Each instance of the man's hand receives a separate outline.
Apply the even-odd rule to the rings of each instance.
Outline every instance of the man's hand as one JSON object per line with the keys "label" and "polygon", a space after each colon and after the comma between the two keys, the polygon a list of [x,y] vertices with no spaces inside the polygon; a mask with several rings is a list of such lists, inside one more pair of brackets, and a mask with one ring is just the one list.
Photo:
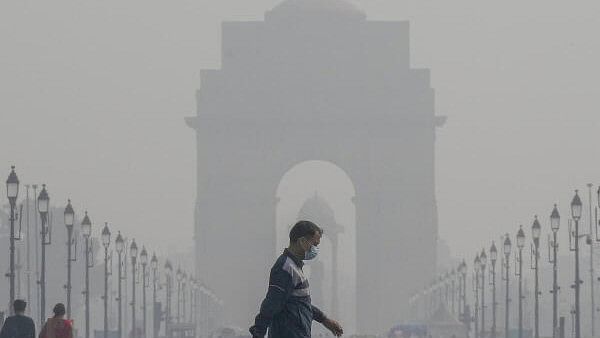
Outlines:
{"label": "man's hand", "polygon": [[337,321],[327,318],[322,323],[325,327],[331,331],[336,337],[340,337],[343,333],[343,329],[339,323]]}
{"label": "man's hand", "polygon": [[250,334],[251,332],[252,338],[264,338],[264,334],[260,334],[256,329],[254,326],[250,328],[249,330]]}

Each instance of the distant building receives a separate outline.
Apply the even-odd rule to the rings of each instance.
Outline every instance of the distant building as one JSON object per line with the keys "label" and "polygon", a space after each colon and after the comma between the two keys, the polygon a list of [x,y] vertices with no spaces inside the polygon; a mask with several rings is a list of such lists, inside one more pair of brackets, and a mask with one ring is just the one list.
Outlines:
{"label": "distant building", "polygon": [[232,324],[242,327],[250,324],[265,293],[270,265],[276,255],[276,189],[283,175],[294,165],[310,160],[326,160],[342,168],[351,179],[356,189],[357,313],[359,333],[383,332],[407,315],[407,296],[432,279],[436,266],[437,215],[434,172],[435,132],[445,119],[434,114],[434,95],[428,70],[410,68],[409,22],[367,21],[364,13],[344,0],[286,0],[267,13],[262,22],[224,22],[222,28],[222,69],[201,71],[202,87],[197,93],[197,116],[185,120],[196,131],[198,168],[195,236],[198,274],[224,301],[225,312]]}

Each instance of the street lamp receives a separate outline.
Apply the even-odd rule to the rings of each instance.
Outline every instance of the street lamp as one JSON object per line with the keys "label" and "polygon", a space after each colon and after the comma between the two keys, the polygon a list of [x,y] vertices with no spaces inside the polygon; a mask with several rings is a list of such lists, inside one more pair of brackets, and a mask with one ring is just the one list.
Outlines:
{"label": "street lamp", "polygon": [[[25,213],[26,217],[26,273],[27,277],[26,288],[27,299],[31,300],[33,299],[31,291],[31,245],[30,226],[29,218],[30,216],[30,201],[29,188],[32,186],[29,184],[25,184],[26,192],[25,201],[26,209]],[[36,230],[34,232],[36,239],[38,234],[36,226]],[[27,312],[31,314],[31,307],[30,307]],[[37,244],[35,247],[36,251],[38,250]],[[37,224],[37,217],[34,218]],[[36,265],[36,272],[37,270],[37,263]],[[37,239],[33,242],[36,243]],[[35,289],[38,291],[38,288]],[[35,199],[35,193],[34,196]]]}
{"label": "street lamp", "polygon": [[428,316],[434,315],[433,314],[435,310],[435,303],[437,298],[435,286],[435,282],[433,281],[432,280],[428,288],[429,292],[428,307],[428,312],[427,310]]}
{"label": "street lamp", "polygon": [[444,303],[447,310],[450,306],[449,299],[450,295],[449,290],[449,273],[447,272],[442,276],[440,276],[440,281],[442,285],[443,283],[444,289]]}
{"label": "street lamp", "polygon": [[183,273],[179,266],[176,273],[176,277],[178,282],[177,297],[177,323],[181,323],[181,305],[180,307],[181,301],[181,284],[183,276]]}
{"label": "street lamp", "polygon": [[105,227],[103,228],[101,237],[104,248],[104,299],[103,297],[104,303],[104,338],[108,338],[108,274],[109,276],[108,267],[108,249],[110,244],[110,240],[111,234],[107,224],[105,221]]}
{"label": "street lamp", "polygon": [[123,279],[122,275],[122,256],[124,249],[124,240],[120,232],[119,232],[116,238],[115,243],[115,248],[117,252],[118,256],[118,316],[118,338],[122,338],[122,283]]}
{"label": "street lamp", "polygon": [[427,311],[426,317],[428,317],[432,315],[435,310],[435,303],[437,295],[436,294],[435,286],[433,281],[431,281],[431,282],[427,288],[428,292],[427,307]]}
{"label": "street lamp", "polygon": [[492,321],[491,334],[491,338],[496,338],[496,313],[497,309],[496,292],[496,269],[497,253],[497,249],[493,241],[490,250],[490,259],[492,268],[491,273],[492,297]]}
{"label": "street lamp", "polygon": [[518,312],[518,337],[523,338],[523,302],[522,285],[523,287],[522,278],[522,267],[523,263],[522,258],[522,251],[524,247],[525,243],[525,234],[521,225],[517,234],[516,239],[517,241],[518,255],[516,258],[518,265],[518,272],[515,273],[518,277],[519,289]]}
{"label": "street lamp", "polygon": [[187,317],[186,308],[186,299],[187,285],[188,279],[187,272],[183,271],[182,282],[182,322],[186,322]]}
{"label": "street lamp", "polygon": [[131,302],[132,308],[132,337],[137,338],[136,329],[136,295],[135,290],[136,280],[135,275],[136,277],[136,265],[137,255],[138,249],[134,239],[130,245],[129,252],[131,257],[132,267],[132,304]]}
{"label": "street lamp", "polygon": [[93,265],[93,259],[90,265],[90,249],[89,245],[91,233],[91,227],[92,225],[89,217],[87,211],[81,223],[81,228],[82,234],[85,240],[85,260],[86,264],[85,271],[85,318],[86,325],[85,330],[85,337],[89,338],[90,330],[90,315],[89,292],[89,270]]}
{"label": "street lamp", "polygon": [[475,299],[474,306],[474,338],[478,338],[480,334],[479,327],[479,273],[481,268],[481,264],[479,255],[476,255],[473,266],[474,268],[474,280],[473,282]]}
{"label": "street lamp", "polygon": [[591,312],[590,310],[591,319],[590,323],[591,329],[591,336],[595,338],[595,314],[596,310],[595,299],[595,282],[594,278],[595,274],[594,269],[594,244],[591,238],[593,224],[592,205],[592,190],[593,184],[589,183],[587,184],[588,190],[589,214],[589,235],[587,238],[587,243],[590,248],[590,253],[589,257],[590,269],[589,271],[590,275],[590,300]]}
{"label": "street lamp", "polygon": [[510,257],[512,246],[509,235],[507,232],[503,245],[504,261],[505,277],[503,278],[505,282],[505,338],[509,338],[509,309],[510,309],[509,305],[510,297],[509,299],[510,289],[509,287],[510,283],[510,275],[509,277],[510,269]]}
{"label": "street lamp", "polygon": [[560,227],[560,216],[556,204],[554,204],[554,207],[551,213],[550,219],[551,229],[553,233],[553,240],[548,239],[548,250],[552,249],[552,256],[549,255],[549,261],[553,266],[553,287],[551,292],[553,296],[553,316],[552,337],[555,338],[557,337],[558,325],[558,285],[557,281],[558,277],[557,258],[558,243],[557,240],[557,233]]}
{"label": "street lamp", "polygon": [[166,287],[166,306],[165,329],[165,336],[168,338],[172,338],[171,325],[172,316],[171,305],[171,297],[172,281],[172,277],[173,269],[171,263],[167,260],[164,266],[165,271]]}
{"label": "street lamp", "polygon": [[443,286],[443,276],[439,275],[435,282],[438,294],[438,307],[441,307],[443,303],[443,290],[442,292]]}
{"label": "street lamp", "polygon": [[12,165],[11,171],[6,182],[7,192],[7,196],[10,206],[10,270],[9,274],[10,280],[10,288],[9,292],[10,296],[10,313],[14,315],[14,309],[12,308],[15,298],[15,240],[20,239],[20,233],[18,239],[15,235],[15,214],[16,202],[18,195],[19,185],[19,181],[14,169],[16,168]]}
{"label": "street lamp", "polygon": [[465,316],[467,304],[466,303],[466,281],[467,269],[466,262],[463,258],[463,260],[459,267],[459,272],[461,276],[461,297],[459,297],[461,300],[461,304],[462,306],[460,307],[461,317],[466,326],[466,320],[467,320]]}
{"label": "street lamp", "polygon": [[16,205],[16,200],[18,196],[19,188],[19,180],[17,175],[16,174],[15,170],[15,166],[11,166],[11,171],[8,177],[6,182],[7,194],[7,199],[8,197],[10,203]]}
{"label": "street lamp", "polygon": [[485,272],[487,261],[487,256],[484,249],[482,251],[479,257],[480,258],[481,270],[481,338],[485,337]]}
{"label": "street lamp", "polygon": [[535,272],[535,298],[534,321],[534,337],[539,338],[539,279],[539,241],[541,233],[541,227],[536,214],[534,221],[532,225],[532,231],[533,245],[531,248],[531,253],[533,257],[534,264],[533,268]]}
{"label": "street lamp", "polygon": [[153,338],[157,338],[158,334],[157,330],[159,326],[157,322],[157,314],[157,296],[156,292],[157,282],[157,277],[158,261],[155,253],[153,253],[150,264],[153,271],[153,296],[152,294],[153,300]]}
{"label": "street lamp", "polygon": [[71,263],[77,259],[72,259],[72,246],[74,242],[72,237],[73,233],[74,218],[75,218],[74,210],[71,204],[71,200],[69,199],[64,211],[64,221],[67,232],[68,241],[67,242],[68,253],[67,262],[67,282],[66,286],[67,294],[67,308],[66,310],[68,318],[71,318],[71,293],[72,289],[71,278],[72,267]]}
{"label": "street lamp", "polygon": [[[450,274],[451,286],[451,302],[452,314],[454,314],[456,313],[456,309],[455,304],[456,306],[455,300],[455,296],[456,290],[455,286],[456,278],[457,273],[455,268],[453,268]],[[194,282],[196,282],[195,279]]]}
{"label": "street lamp", "polygon": [[[207,289],[205,284],[201,282],[200,289],[200,310],[201,308],[200,315],[200,327],[201,335],[207,332],[208,324],[207,325],[208,306]],[[466,326],[466,321],[465,324]]]}
{"label": "street lamp", "polygon": [[51,237],[47,241],[46,236],[50,234],[48,223],[49,201],[49,195],[46,189],[46,185],[43,183],[38,199],[38,211],[40,215],[41,223],[41,232],[42,236],[41,241],[41,260],[40,283],[40,323],[44,323],[45,319],[45,305],[46,297],[45,293],[46,283],[46,262],[45,247],[51,244]]}
{"label": "street lamp", "polygon": [[[571,205],[572,218],[575,222],[574,243],[575,248],[571,251],[575,251],[575,281],[574,285],[575,291],[575,338],[580,338],[580,285],[581,283],[579,269],[579,221],[581,217],[582,213],[582,203],[580,198],[578,194],[578,190],[575,190],[575,195],[572,200]],[[569,231],[570,235],[572,234],[571,228]]]}
{"label": "street lamp", "polygon": [[144,338],[146,338],[146,334],[147,330],[146,328],[147,324],[146,307],[146,289],[147,287],[146,268],[148,261],[148,255],[145,247],[143,247],[140,256],[140,263],[142,267],[142,299],[143,321],[143,326],[142,330]]}
{"label": "street lamp", "polygon": [[195,330],[196,330],[198,325],[197,322],[197,318],[198,314],[197,310],[198,302],[197,295],[198,283],[196,279],[192,278],[190,282],[191,284],[191,304],[190,308],[191,316],[191,322],[193,325]]}

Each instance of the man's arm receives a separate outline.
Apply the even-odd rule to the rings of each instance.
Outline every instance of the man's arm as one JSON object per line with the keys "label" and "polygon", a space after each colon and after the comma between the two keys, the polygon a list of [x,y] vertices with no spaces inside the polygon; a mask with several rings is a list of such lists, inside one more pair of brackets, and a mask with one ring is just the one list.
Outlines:
{"label": "man's arm", "polygon": [[336,337],[340,337],[343,333],[343,329],[340,324],[336,321],[329,318],[319,309],[315,306],[311,304],[313,315],[313,319],[320,323],[332,332]]}
{"label": "man's arm", "polygon": [[311,305],[312,309],[313,316],[313,320],[314,320],[320,323],[323,323],[324,320],[327,319],[327,318],[323,312],[317,307],[315,305]]}
{"label": "man's arm", "polygon": [[255,324],[249,330],[253,337],[264,337],[271,322],[274,316],[282,310],[293,288],[293,284],[291,276],[286,271],[279,269],[271,272],[267,294],[261,305],[259,314],[255,317]]}

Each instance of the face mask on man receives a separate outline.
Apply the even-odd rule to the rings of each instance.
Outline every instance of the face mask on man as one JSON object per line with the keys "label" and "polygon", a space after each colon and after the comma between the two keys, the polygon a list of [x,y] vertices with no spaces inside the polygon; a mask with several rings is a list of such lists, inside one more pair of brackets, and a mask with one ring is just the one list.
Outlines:
{"label": "face mask on man", "polygon": [[320,249],[316,246],[307,241],[310,245],[310,248],[306,251],[304,256],[304,260],[311,260],[318,256],[319,250]]}

